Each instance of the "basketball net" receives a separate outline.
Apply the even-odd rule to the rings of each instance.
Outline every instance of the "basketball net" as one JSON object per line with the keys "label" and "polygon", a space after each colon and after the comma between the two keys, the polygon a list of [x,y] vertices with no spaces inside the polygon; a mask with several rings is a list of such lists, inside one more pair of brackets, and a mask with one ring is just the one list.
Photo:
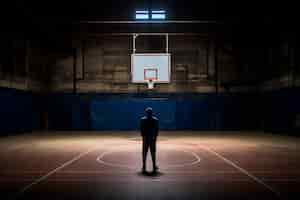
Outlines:
{"label": "basketball net", "polygon": [[148,89],[151,90],[154,88],[154,81],[152,79],[149,79],[148,81],[147,79]]}

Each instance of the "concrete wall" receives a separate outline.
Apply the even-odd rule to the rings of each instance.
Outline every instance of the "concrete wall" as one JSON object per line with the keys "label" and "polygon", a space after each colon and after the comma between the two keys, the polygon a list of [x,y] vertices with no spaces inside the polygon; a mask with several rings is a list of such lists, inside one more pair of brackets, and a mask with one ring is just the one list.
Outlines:
{"label": "concrete wall", "polygon": [[286,39],[273,44],[273,45],[268,48],[266,57],[267,56],[268,62],[267,60],[266,72],[268,69],[269,73],[268,79],[266,79],[262,85],[263,90],[267,91],[280,89],[283,88],[300,87],[300,50],[298,46],[296,41]]}
{"label": "concrete wall", "polygon": [[[76,63],[76,91],[81,92],[136,93],[147,91],[146,84],[135,84],[131,83],[131,70],[130,72],[131,63],[130,56],[132,52],[132,36],[105,36],[81,40],[73,40],[69,49],[58,49],[58,53],[54,63],[51,67],[53,71],[51,85],[51,91],[55,92],[62,91],[73,91],[73,77],[74,63]],[[154,92],[159,93],[180,93],[184,92],[203,93],[215,91],[215,79],[216,75],[215,62],[215,42],[207,37],[193,36],[170,36],[169,41],[169,51],[172,55],[171,78],[171,84],[157,84]],[[137,51],[142,53],[147,52],[165,52],[164,38],[157,36],[139,36],[136,43]],[[227,55],[222,57],[219,56],[219,63],[223,65],[220,77],[223,80],[231,79],[238,74],[233,73],[236,68],[232,55]],[[222,51],[217,52],[222,55]]]}
{"label": "concrete wall", "polygon": [[32,40],[28,40],[23,38],[15,39],[5,38],[1,38],[0,55],[0,87],[12,88],[17,89],[31,91],[37,91],[41,92],[45,90],[47,82],[51,74],[48,73],[49,68],[49,64],[51,61],[48,50],[46,50],[41,43]]}
{"label": "concrete wall", "polygon": [[[15,39],[7,40],[3,39],[3,44],[0,48],[1,52],[0,65],[0,86],[48,93],[49,92],[70,92],[74,91],[74,68],[76,72],[76,92],[135,93],[146,92],[147,88],[146,84],[135,84],[131,83],[131,70],[132,36],[99,36],[80,39],[68,38],[57,38],[48,41],[44,39],[37,40],[29,39]],[[238,82],[245,80],[254,80],[260,72],[256,63],[247,62],[252,58],[243,59],[241,62],[238,57],[234,52],[233,48],[231,44],[219,44],[217,49],[215,40],[207,36],[170,36],[169,41],[169,51],[172,55],[171,64],[171,83],[167,84],[157,84],[154,93],[181,93],[185,92],[196,93],[200,93],[215,92],[218,84],[218,91],[228,91],[227,87],[228,83],[235,83],[229,89],[233,91],[249,90],[248,86],[245,87]],[[164,37],[158,36],[139,36],[136,43],[137,51],[142,53],[147,52],[164,52],[165,48]],[[255,56],[256,49],[246,53]]]}

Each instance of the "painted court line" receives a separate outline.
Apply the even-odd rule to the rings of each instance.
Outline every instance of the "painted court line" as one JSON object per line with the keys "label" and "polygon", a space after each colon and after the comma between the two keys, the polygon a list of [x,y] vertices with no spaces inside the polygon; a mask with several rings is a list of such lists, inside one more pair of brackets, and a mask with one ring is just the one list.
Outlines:
{"label": "painted court line", "polygon": [[72,159],[64,163],[58,167],[52,170],[46,174],[37,179],[28,185],[21,189],[17,195],[18,196],[23,194],[30,189],[35,185],[36,185],[45,180],[52,175],[62,169],[70,165],[84,156],[99,148],[92,148],[88,150],[84,152],[83,152],[76,156]]}
{"label": "painted court line", "polygon": [[[125,168],[129,170],[136,170],[138,169],[129,165],[117,163],[108,162],[103,159],[106,155],[108,155],[112,153],[119,152],[124,152],[119,150],[118,151],[112,150],[110,151],[106,151],[100,154],[95,160],[101,164],[112,167],[123,168]],[[181,150],[183,152],[191,154],[195,159],[191,162],[190,163],[176,164],[169,165],[161,168],[162,169],[177,168],[191,166],[198,164],[201,160],[201,158],[194,152],[193,151]]]}
{"label": "painted court line", "polygon": [[280,193],[275,190],[270,186],[263,181],[246,170],[241,167],[240,167],[236,164],[230,160],[226,158],[217,152],[209,148],[202,146],[199,145],[197,146],[213,154],[222,160],[226,163],[237,169],[237,170],[246,175],[253,180],[259,184],[263,186],[268,190],[274,194],[279,198],[280,198]]}

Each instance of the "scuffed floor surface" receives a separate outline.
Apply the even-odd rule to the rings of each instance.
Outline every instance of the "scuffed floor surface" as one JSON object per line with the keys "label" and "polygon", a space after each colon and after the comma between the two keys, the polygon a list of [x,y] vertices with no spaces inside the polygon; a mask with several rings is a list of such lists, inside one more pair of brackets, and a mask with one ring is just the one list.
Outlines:
{"label": "scuffed floor surface", "polygon": [[[177,132],[161,132],[158,142],[157,158],[160,171],[156,174],[141,174],[141,139],[138,132],[41,132],[0,138],[0,183],[1,199],[126,199],[215,199],[300,199],[300,139],[255,132],[199,132],[179,131]],[[148,171],[152,170],[150,156],[148,156]]]}

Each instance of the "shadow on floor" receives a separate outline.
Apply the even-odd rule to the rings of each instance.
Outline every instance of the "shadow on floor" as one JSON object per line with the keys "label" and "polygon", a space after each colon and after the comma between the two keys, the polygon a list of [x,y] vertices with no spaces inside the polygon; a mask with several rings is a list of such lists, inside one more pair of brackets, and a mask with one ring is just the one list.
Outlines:
{"label": "shadow on floor", "polygon": [[165,174],[161,172],[138,172],[139,177],[140,176],[147,177],[153,177],[153,178],[162,176],[163,175]]}

